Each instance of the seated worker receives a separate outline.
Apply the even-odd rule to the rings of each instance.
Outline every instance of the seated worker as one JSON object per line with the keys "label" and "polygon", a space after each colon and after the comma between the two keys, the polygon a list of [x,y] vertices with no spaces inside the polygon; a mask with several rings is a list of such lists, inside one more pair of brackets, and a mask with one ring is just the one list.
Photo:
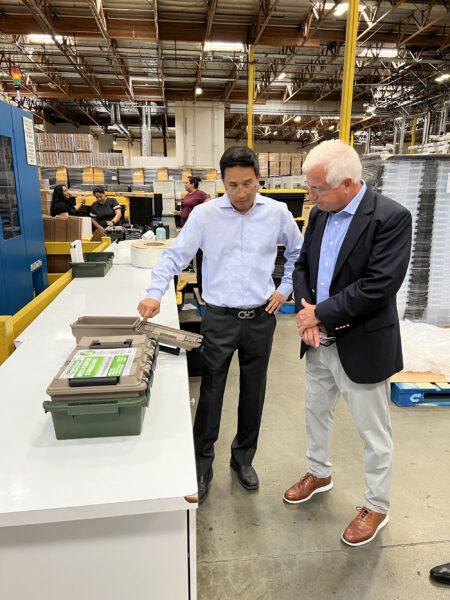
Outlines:
{"label": "seated worker", "polygon": [[93,230],[98,229],[103,233],[106,227],[117,225],[121,218],[122,214],[121,207],[115,197],[106,196],[104,188],[101,186],[95,186],[93,191],[96,201],[92,204],[90,214],[92,220]]}
{"label": "seated worker", "polygon": [[54,187],[50,210],[51,216],[63,216],[61,217],[75,216],[80,207],[85,203],[83,199],[78,205],[73,201],[66,185],[59,184]]}

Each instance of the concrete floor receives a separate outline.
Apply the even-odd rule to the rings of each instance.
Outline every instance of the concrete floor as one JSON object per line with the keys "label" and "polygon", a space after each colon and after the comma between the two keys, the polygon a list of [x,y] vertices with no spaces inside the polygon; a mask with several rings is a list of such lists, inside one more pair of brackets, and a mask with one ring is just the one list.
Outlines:
{"label": "concrete floor", "polygon": [[[390,523],[373,542],[361,548],[350,548],[341,543],[340,534],[356,513],[355,508],[362,504],[364,490],[362,445],[345,402],[341,399],[337,406],[331,456],[334,486],[330,492],[318,495],[305,504],[294,506],[282,502],[283,492],[305,473],[304,391],[305,363],[298,358],[299,343],[293,315],[279,315],[269,370],[268,385],[258,450],[253,464],[260,478],[260,490],[249,493],[241,487],[229,466],[230,445],[235,433],[238,390],[238,364],[233,360],[227,384],[221,426],[209,495],[197,512],[198,600],[328,599],[413,600],[450,599],[450,587],[430,582],[428,572],[432,566],[450,561],[450,407],[427,407],[401,408],[391,403],[391,410],[395,447],[395,456]],[[198,399],[200,378],[190,378],[191,396]]]}

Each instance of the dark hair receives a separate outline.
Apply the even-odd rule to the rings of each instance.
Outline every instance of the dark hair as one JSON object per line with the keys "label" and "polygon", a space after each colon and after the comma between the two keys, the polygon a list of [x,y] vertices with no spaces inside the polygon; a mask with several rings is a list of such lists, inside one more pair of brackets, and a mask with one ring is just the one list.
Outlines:
{"label": "dark hair", "polygon": [[259,174],[259,162],[256,153],[248,147],[235,146],[227,149],[222,156],[220,160],[220,170],[222,178],[224,177],[226,168],[238,166],[245,167],[252,167],[257,178]]}
{"label": "dark hair", "polygon": [[196,176],[188,176],[188,179],[191,185],[192,185],[196,188],[194,189],[198,189],[199,185],[200,181],[201,183],[201,178]]}
{"label": "dark hair", "polygon": [[67,187],[66,184],[59,184],[54,187],[53,192],[51,204],[50,211],[51,216],[56,216],[56,204],[58,201],[65,200],[65,197],[63,191],[63,187]]}
{"label": "dark hair", "polygon": [[93,189],[93,195],[95,196],[96,193],[99,193],[104,194],[105,192],[105,188],[102,186],[95,186]]}

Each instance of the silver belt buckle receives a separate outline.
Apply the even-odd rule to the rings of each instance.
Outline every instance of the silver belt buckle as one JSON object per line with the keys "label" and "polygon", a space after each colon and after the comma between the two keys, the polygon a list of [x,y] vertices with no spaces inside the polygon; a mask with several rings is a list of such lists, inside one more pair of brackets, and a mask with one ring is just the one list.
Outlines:
{"label": "silver belt buckle", "polygon": [[240,310],[237,315],[239,319],[254,319],[256,315],[255,310]]}

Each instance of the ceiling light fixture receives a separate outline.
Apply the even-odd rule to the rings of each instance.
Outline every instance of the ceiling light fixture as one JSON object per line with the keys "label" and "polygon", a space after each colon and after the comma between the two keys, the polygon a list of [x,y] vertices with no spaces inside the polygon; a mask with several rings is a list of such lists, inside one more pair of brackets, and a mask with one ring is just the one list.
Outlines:
{"label": "ceiling light fixture", "polygon": [[335,8],[334,12],[334,16],[338,17],[344,15],[345,13],[348,9],[348,3],[341,3]]}
{"label": "ceiling light fixture", "polygon": [[379,49],[365,48],[361,48],[358,52],[358,56],[362,57],[379,58],[394,58],[398,57],[398,50],[394,48],[383,48]]}
{"label": "ceiling light fixture", "polygon": [[282,80],[286,78],[286,73],[284,72],[282,72],[278,77],[277,79],[281,81]]}
{"label": "ceiling light fixture", "polygon": [[448,80],[450,78],[450,74],[446,73],[448,74],[443,74],[435,78],[435,81],[440,83],[441,82]]}
{"label": "ceiling light fixture", "polygon": [[197,87],[195,91],[195,94],[198,95],[202,94],[203,93],[203,89],[201,87]]}
{"label": "ceiling light fixture", "polygon": [[294,118],[294,122],[298,122],[297,123],[301,121],[301,116],[297,116]]}
{"label": "ceiling light fixture", "polygon": [[204,47],[204,51],[210,51],[208,52],[218,51],[241,52],[245,49],[243,43],[215,42],[205,42]]}
{"label": "ceiling light fixture", "polygon": [[59,43],[63,42],[63,37],[61,36],[57,36],[53,39],[54,38],[50,35],[44,34],[29,34],[25,37],[27,37],[28,41],[36,43],[47,44],[54,44],[54,39],[56,39]]}

